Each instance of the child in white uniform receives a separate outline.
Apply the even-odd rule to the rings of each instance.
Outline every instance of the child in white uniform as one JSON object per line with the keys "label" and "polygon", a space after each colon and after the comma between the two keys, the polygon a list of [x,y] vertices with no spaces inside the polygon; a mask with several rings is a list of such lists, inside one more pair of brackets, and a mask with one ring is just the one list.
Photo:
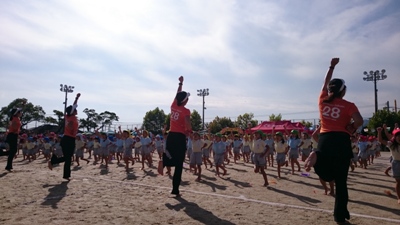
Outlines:
{"label": "child in white uniform", "polygon": [[392,159],[391,165],[392,171],[392,175],[396,182],[395,187],[397,198],[397,203],[400,204],[400,129],[394,129],[391,136],[387,131],[387,128],[385,124],[383,127],[386,135],[390,141],[385,141],[387,140],[382,139],[382,128],[377,128],[378,134],[378,138],[379,142],[387,146],[389,149],[391,153]]}
{"label": "child in white uniform", "polygon": [[152,145],[152,141],[150,137],[149,138],[148,133],[145,129],[145,131],[143,131],[143,136],[140,140],[141,144],[142,160],[142,166],[141,170],[144,170],[144,165],[146,159],[150,168],[152,165],[151,151],[150,146]]}
{"label": "child in white uniform", "polygon": [[268,150],[267,150],[266,146],[265,141],[261,139],[263,132],[259,130],[254,133],[255,137],[251,144],[252,145],[251,149],[254,154],[253,156],[254,170],[255,173],[261,173],[263,177],[264,181],[264,186],[268,186],[269,184],[267,178],[267,176],[264,169],[266,166],[266,157],[265,157]]}
{"label": "child in white uniform", "polygon": [[194,174],[198,176],[197,177],[196,181],[200,181],[201,179],[201,175],[202,169],[201,171],[202,159],[202,149],[207,146],[207,143],[200,139],[200,137],[199,133],[195,133],[192,135],[193,139],[191,142],[192,144],[191,149],[192,147],[192,152],[190,158],[190,169],[194,169]]}

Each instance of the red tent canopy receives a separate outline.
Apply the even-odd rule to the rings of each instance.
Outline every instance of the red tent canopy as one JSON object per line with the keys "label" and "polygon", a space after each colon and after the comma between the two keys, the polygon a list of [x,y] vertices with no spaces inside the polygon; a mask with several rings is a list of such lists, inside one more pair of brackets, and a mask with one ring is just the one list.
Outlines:
{"label": "red tent canopy", "polygon": [[297,130],[300,132],[307,130],[304,125],[298,122],[294,123],[288,120],[283,120],[285,121],[265,121],[258,125],[252,128],[251,127],[251,132],[256,132],[254,131],[260,130],[264,132],[265,133],[272,133],[273,128],[275,125],[275,132],[284,132],[285,130],[284,126],[286,126],[286,130],[289,132],[292,130]]}

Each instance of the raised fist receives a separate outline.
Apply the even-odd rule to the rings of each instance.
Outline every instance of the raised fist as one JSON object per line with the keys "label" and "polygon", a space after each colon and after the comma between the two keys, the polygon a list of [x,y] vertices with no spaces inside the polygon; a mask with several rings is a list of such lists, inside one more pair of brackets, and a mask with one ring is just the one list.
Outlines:
{"label": "raised fist", "polygon": [[331,66],[336,66],[339,62],[339,58],[332,58],[331,62]]}
{"label": "raised fist", "polygon": [[182,83],[184,80],[183,76],[180,76],[179,78],[179,82]]}

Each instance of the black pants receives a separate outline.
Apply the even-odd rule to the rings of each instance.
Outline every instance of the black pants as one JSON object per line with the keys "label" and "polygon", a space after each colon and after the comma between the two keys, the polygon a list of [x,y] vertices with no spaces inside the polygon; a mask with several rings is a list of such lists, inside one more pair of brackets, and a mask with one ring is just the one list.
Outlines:
{"label": "black pants", "polygon": [[7,142],[9,146],[8,157],[7,164],[5,169],[8,170],[9,170],[13,169],[12,162],[13,164],[13,160],[17,152],[18,146],[18,134],[13,133],[9,133],[6,138],[6,144]]}
{"label": "black pants", "polygon": [[315,171],[321,179],[327,182],[334,181],[336,190],[334,213],[334,218],[336,222],[343,222],[350,217],[349,212],[347,208],[348,200],[347,177],[351,159],[353,156],[351,146],[350,134],[342,132],[329,132],[320,134],[317,152],[317,160],[314,167]]}
{"label": "black pants", "polygon": [[67,179],[71,177],[71,164],[72,158],[75,148],[75,139],[74,137],[66,136],[64,135],[61,140],[60,144],[62,149],[63,155],[63,157],[58,158],[53,154],[52,158],[51,159],[51,164],[58,164],[64,162],[63,178]]}
{"label": "black pants", "polygon": [[178,195],[179,193],[179,188],[181,181],[182,174],[183,168],[183,163],[185,158],[186,144],[186,137],[183,133],[171,132],[168,135],[166,142],[166,148],[169,153],[170,153],[171,157],[170,159],[164,152],[163,157],[163,162],[164,166],[174,166],[175,168],[173,176],[173,188],[171,194],[175,194]]}

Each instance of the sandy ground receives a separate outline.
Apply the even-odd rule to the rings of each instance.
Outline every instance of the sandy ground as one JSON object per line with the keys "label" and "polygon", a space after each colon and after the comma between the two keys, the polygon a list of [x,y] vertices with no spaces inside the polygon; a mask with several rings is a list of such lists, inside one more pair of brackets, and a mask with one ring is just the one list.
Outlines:
{"label": "sandy ground", "polygon": [[[291,175],[288,167],[283,169],[282,179],[276,179],[276,168],[268,168],[267,172],[270,184],[268,188],[262,186],[263,182],[261,174],[255,174],[252,170],[252,165],[241,163],[228,165],[228,174],[223,178],[216,177],[214,169],[203,170],[203,181],[195,182],[196,177],[186,170],[183,175],[182,198],[175,198],[170,195],[172,178],[165,176],[159,176],[155,167],[141,171],[139,163],[135,164],[132,171],[127,175],[123,166],[118,166],[115,160],[108,170],[97,165],[81,163],[81,167],[73,166],[72,179],[69,183],[62,179],[62,166],[55,167],[52,171],[48,170],[46,162],[42,158],[30,163],[22,161],[20,157],[15,160],[14,172],[10,173],[4,170],[0,174],[0,224],[336,224],[333,220],[332,212],[334,201],[333,197],[325,195],[316,175],[312,172],[310,177],[302,176],[300,172]],[[394,195],[394,179],[384,175],[383,171],[388,165],[389,153],[385,152],[366,170],[356,168],[355,172],[350,172],[348,183],[350,200],[351,224],[370,225],[400,224],[400,208]],[[6,157],[1,157],[0,168],[4,169]],[[392,194],[386,194],[389,190]]]}

